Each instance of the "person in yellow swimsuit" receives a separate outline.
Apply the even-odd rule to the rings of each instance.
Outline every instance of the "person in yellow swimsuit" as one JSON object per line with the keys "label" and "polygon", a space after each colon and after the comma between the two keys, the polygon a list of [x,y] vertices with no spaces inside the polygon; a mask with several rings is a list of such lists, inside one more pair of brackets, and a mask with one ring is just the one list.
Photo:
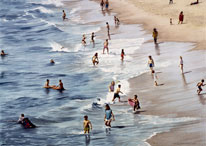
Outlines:
{"label": "person in yellow swimsuit", "polygon": [[89,134],[91,128],[92,131],[92,125],[90,121],[89,122],[88,117],[86,114],[84,117],[83,127],[84,129],[84,134],[88,133]]}

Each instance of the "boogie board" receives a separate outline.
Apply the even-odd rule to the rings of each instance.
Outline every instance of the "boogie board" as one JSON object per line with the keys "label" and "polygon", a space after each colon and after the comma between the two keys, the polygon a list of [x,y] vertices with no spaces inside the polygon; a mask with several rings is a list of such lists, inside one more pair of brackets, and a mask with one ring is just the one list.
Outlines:
{"label": "boogie board", "polygon": [[135,103],[134,101],[133,103],[133,100],[129,98],[128,100],[128,104],[133,107],[134,107]]}

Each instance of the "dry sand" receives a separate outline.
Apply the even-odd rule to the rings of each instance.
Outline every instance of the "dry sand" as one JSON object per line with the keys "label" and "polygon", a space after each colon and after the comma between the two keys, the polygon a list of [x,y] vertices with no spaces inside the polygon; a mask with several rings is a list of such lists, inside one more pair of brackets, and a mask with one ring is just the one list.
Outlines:
{"label": "dry sand", "polygon": [[[159,32],[159,41],[176,41],[189,42],[193,42],[197,43],[195,49],[206,49],[206,9],[206,0],[200,0],[200,3],[197,5],[190,5],[191,2],[196,0],[174,0],[174,4],[169,4],[169,0],[110,0],[110,7],[113,11],[117,12],[118,16],[122,22],[127,23],[135,23],[144,24],[144,28],[149,31],[147,33],[152,33],[153,28],[157,28]],[[184,24],[178,24],[178,16],[181,11],[185,12],[184,13]],[[174,19],[173,20],[173,25],[170,25],[170,18]]]}

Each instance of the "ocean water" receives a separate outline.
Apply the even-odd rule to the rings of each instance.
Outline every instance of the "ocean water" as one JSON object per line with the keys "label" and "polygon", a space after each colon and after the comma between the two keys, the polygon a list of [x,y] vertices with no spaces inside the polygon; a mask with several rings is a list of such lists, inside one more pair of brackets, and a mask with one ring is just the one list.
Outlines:
{"label": "ocean water", "polygon": [[[138,50],[141,50],[143,43],[152,38],[141,27],[141,25],[130,25],[120,24],[119,28],[114,28],[113,13],[102,13],[98,3],[86,0],[69,0],[65,1],[55,0],[1,0],[0,19],[0,49],[4,49],[9,55],[0,59],[0,129],[0,145],[30,145],[34,146],[47,145],[130,145],[139,146],[149,145],[144,141],[148,138],[157,133],[167,131],[173,127],[183,122],[193,120],[193,118],[166,118],[155,116],[133,114],[131,108],[123,103],[119,103],[111,104],[112,95],[108,92],[108,86],[112,80],[122,85],[123,97],[126,97],[130,90],[128,79],[149,71],[146,63],[148,54],[138,54]],[[90,33],[97,32],[104,28],[107,20],[112,28],[111,40],[109,42],[110,54],[102,54],[103,41],[107,38],[103,35],[97,36],[95,47],[94,49],[90,43]],[[104,124],[104,107],[105,103],[110,103],[116,119],[112,124],[112,129],[105,129]],[[23,129],[20,125],[15,123],[22,112],[39,128],[33,129]],[[50,85],[57,84],[60,78],[63,82],[66,90],[62,92],[43,89],[46,79],[50,79]],[[88,115],[93,125],[93,130],[90,137],[84,135],[82,125],[84,115]],[[191,48],[192,44],[178,43],[165,43],[160,45],[162,50],[171,46],[178,50],[182,50],[186,47]],[[100,64],[95,68],[92,64],[91,59],[95,52],[99,53]],[[174,62],[167,61],[159,59],[158,68],[167,67]],[[86,34],[87,38],[87,43],[86,47],[81,45],[81,40],[82,34]],[[126,56],[124,62],[121,62],[120,57],[121,49],[125,49]],[[68,19],[62,22],[62,9],[66,11]],[[50,59],[54,59],[56,63],[52,65],[49,64]],[[152,43],[147,43],[146,48],[154,47]],[[158,50],[151,53],[158,56],[160,52]],[[98,97],[101,101],[96,101]]]}

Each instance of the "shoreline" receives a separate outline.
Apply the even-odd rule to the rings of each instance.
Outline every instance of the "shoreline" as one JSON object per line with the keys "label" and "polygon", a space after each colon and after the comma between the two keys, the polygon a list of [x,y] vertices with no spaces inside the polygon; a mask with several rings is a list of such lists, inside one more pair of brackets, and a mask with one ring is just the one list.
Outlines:
{"label": "shoreline", "polygon": [[[190,42],[195,44],[193,48],[187,51],[194,50],[205,50],[206,42],[205,36],[206,32],[206,26],[204,21],[202,26],[195,26],[191,24],[186,24],[169,26],[169,17],[167,21],[165,16],[157,15],[152,14],[145,11],[146,9],[138,7],[133,0],[128,1],[130,2],[120,1],[115,0],[110,2],[111,3],[110,8],[112,8],[111,12],[117,13],[116,14],[124,24],[143,24],[143,28],[148,34],[152,34],[152,30],[154,26],[158,29],[160,35],[159,42],[186,42],[186,43]],[[149,99],[145,99],[141,98],[140,102],[144,105],[145,102],[148,106],[151,112],[139,113],[141,114],[145,114],[162,116],[183,117],[187,116],[200,118],[202,120],[198,120],[194,123],[188,125],[182,126],[181,125],[171,128],[171,130],[167,132],[163,132],[157,133],[148,138],[145,142],[153,146],[154,145],[187,145],[204,145],[205,143],[204,139],[205,131],[201,128],[201,124],[205,122],[200,113],[206,114],[196,107],[191,109],[185,108],[183,112],[180,112],[164,106],[161,107],[162,110],[152,111],[157,107],[151,105],[158,101],[160,104],[168,102],[167,100],[163,101],[160,99],[155,99],[154,97]],[[146,73],[135,78],[130,79],[129,82],[131,86],[131,90],[135,89],[140,92],[139,88],[135,87],[134,82],[139,83],[141,80],[141,76],[144,80],[147,77],[143,77]],[[176,106],[173,102],[167,105],[173,106],[178,108],[182,106]],[[129,97],[133,97],[134,91],[130,91]],[[201,106],[201,103],[195,102],[196,106]],[[184,133],[191,130],[191,134],[186,134]],[[167,93],[166,97],[171,95],[171,93]],[[183,31],[183,33],[178,34],[178,31]],[[135,15],[135,13],[141,14],[141,16]],[[141,18],[145,16],[150,16],[148,18]],[[150,40],[144,43],[154,42]],[[193,100],[188,106],[192,106]],[[151,102],[149,105],[147,104],[148,100]],[[169,110],[169,112],[159,112],[161,111],[165,111]],[[185,96],[183,91],[180,96],[182,95]],[[141,93],[144,98],[145,93]],[[187,142],[183,142],[187,140],[187,139],[191,139]],[[166,78],[165,76],[165,81],[169,81]],[[193,81],[193,85],[197,83]],[[148,95],[152,95],[155,93],[151,93]],[[193,89],[195,92],[196,90],[194,87]],[[159,21],[162,24],[158,24]],[[178,14],[176,16],[178,19]],[[205,105],[202,103],[203,107]],[[148,21],[149,18],[151,21]],[[157,19],[158,21],[154,20]],[[184,37],[189,36],[191,37]],[[205,71],[206,69],[202,70]],[[194,127],[190,126],[193,125]],[[161,11],[158,12],[161,13]],[[161,27],[161,29],[158,28]],[[194,79],[197,80],[197,78]]]}

